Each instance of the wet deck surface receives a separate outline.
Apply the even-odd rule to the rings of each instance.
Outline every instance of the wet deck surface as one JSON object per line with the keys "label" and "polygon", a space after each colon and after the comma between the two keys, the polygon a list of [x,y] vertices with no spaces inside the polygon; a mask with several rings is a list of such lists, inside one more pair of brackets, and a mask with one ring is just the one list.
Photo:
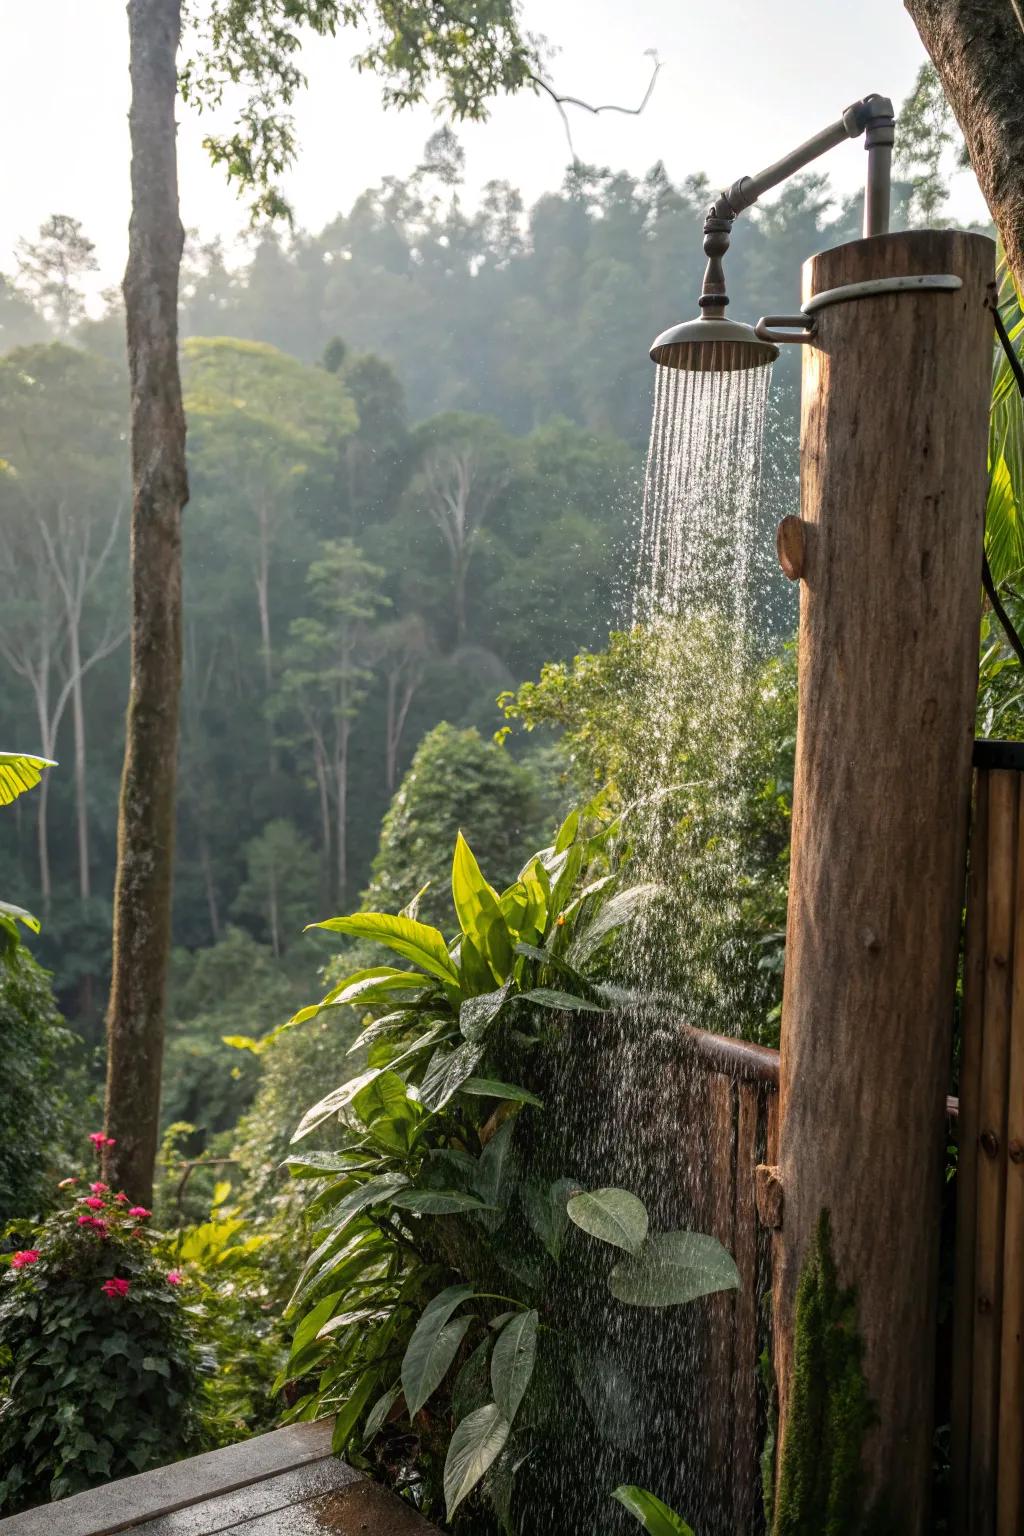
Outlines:
{"label": "wet deck surface", "polygon": [[71,1498],[0,1520],[0,1536],[112,1536],[113,1532],[130,1531],[146,1536],[363,1536],[439,1536],[437,1530],[391,1494],[330,1454],[330,1422],[288,1427],[221,1450],[118,1481]]}

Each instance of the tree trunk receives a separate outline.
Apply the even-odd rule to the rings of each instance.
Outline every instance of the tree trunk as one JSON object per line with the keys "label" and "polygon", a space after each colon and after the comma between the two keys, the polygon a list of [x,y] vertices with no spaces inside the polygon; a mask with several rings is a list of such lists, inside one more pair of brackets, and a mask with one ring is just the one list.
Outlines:
{"label": "tree trunk", "polygon": [[106,1132],[116,1143],[106,1155],[107,1180],[145,1203],[150,1199],[158,1135],[166,980],[170,944],[176,768],[181,667],[181,511],[188,498],[184,422],[177,348],[177,301],[183,233],[178,210],[175,107],[177,96],[176,56],[180,31],[180,0],[128,0],[132,96],[130,112],[132,209],[124,290],[131,392],[132,570],[131,675],[119,812],[111,991],[107,1022]]}
{"label": "tree trunk", "polygon": [[[37,842],[41,901],[44,918],[49,915],[52,898],[52,884],[49,854],[48,825],[48,801],[49,775],[44,772],[36,799],[37,819]],[[49,759],[55,759],[56,728],[50,717],[47,692],[49,676],[48,667],[40,673],[41,681],[35,686],[37,719],[41,754]]]}
{"label": "tree trunk", "polygon": [[1016,0],[905,0],[905,4],[935,65],[947,97],[963,133],[971,162],[1001,237],[1011,269],[1019,285],[1024,287],[1024,30]]}
{"label": "tree trunk", "polygon": [[91,891],[88,820],[86,749],[86,730],[84,713],[80,637],[77,619],[71,619],[69,625],[70,667],[73,680],[72,689],[72,710],[74,737],[74,768],[79,876],[79,897],[84,902],[89,898]]}
{"label": "tree trunk", "polygon": [[922,1536],[927,1512],[932,1433],[940,1194],[974,728],[991,344],[985,299],[993,268],[992,242],[960,232],[916,232],[854,242],[816,256],[805,266],[805,296],[882,276],[956,273],[962,290],[869,297],[824,308],[803,365],[801,508],[806,530],[799,638],[800,701],[792,829],[792,857],[780,1065],[782,1226],[775,1240],[775,1360],[779,1391],[781,1456],[775,1531],[825,1530],[804,1503],[822,1449],[814,1441],[807,1331],[796,1336],[797,1292],[827,1211],[840,1285],[854,1287],[865,1389],[877,1413],[877,1426],[835,1454],[863,1455],[865,1507],[879,1499],[899,1536]]}
{"label": "tree trunk", "polygon": [[337,900],[340,910],[347,911],[347,825],[349,753],[351,729],[350,721],[344,715],[338,723],[338,742],[335,763],[335,770],[337,882]]}
{"label": "tree trunk", "polygon": [[217,944],[221,935],[221,929],[218,904],[211,857],[205,831],[200,827],[198,838],[198,847],[213,941]]}

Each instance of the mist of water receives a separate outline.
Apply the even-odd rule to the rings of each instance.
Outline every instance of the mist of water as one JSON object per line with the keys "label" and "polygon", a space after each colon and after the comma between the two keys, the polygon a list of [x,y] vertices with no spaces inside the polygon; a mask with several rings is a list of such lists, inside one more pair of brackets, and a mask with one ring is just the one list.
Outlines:
{"label": "mist of water", "polygon": [[[628,929],[617,963],[636,1000],[597,1032],[591,1021],[566,1031],[553,1067],[549,1101],[559,1112],[545,1132],[545,1170],[570,1176],[586,1188],[618,1184],[646,1202],[654,1231],[714,1226],[713,1154],[702,1134],[707,1086],[680,1049],[680,1025],[722,1028],[734,1001],[728,941],[736,926],[743,855],[735,822],[736,768],[742,754],[746,665],[756,621],[755,598],[761,568],[754,552],[770,368],[717,374],[658,369],[633,601],[641,658],[621,707],[632,732],[631,881],[663,885],[669,898]],[[565,1426],[565,1446],[524,1471],[530,1510],[520,1529],[529,1535],[600,1536],[636,1529],[607,1497],[622,1482],[644,1485],[676,1508],[702,1536],[732,1536],[728,1495],[731,1467],[723,1464],[730,1381],[716,1379],[714,1327],[730,1304],[724,1297],[666,1310],[626,1308],[611,1298],[606,1279],[615,1255],[595,1254],[591,1241],[571,1232],[562,1261],[561,1319],[580,1333],[575,1385],[587,1406],[588,1422]]]}

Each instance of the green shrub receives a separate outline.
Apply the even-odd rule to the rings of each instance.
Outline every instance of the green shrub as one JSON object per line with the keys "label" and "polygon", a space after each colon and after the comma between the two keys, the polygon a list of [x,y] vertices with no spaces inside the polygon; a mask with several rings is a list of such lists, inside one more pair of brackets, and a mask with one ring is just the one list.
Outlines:
{"label": "green shrub", "polygon": [[199,1321],[205,1370],[204,1394],[209,1436],[214,1445],[229,1445],[276,1426],[282,1406],[269,1389],[287,1354],[287,1338],[282,1316],[282,1302],[270,1251],[278,1235],[257,1231],[228,1204],[233,1188],[227,1179],[215,1186],[209,1218],[172,1235],[164,1251],[175,1272],[181,1275],[182,1292],[194,1307]]}
{"label": "green shrub", "polygon": [[0,1505],[7,1510],[57,1498],[168,1462],[202,1447],[202,1393],[195,1320],[187,1310],[175,1274],[161,1261],[158,1238],[148,1229],[148,1214],[98,1181],[65,1181],[65,1203],[39,1226],[18,1234],[23,1246],[6,1256],[7,1272],[0,1283]]}
{"label": "green shrub", "polygon": [[692,618],[611,635],[606,651],[579,654],[570,665],[548,664],[538,680],[500,698],[512,728],[556,730],[580,791],[588,794],[599,784],[610,786],[613,802],[626,809],[635,867],[665,886],[669,896],[645,943],[645,991],[662,994],[673,1009],[695,1025],[777,1045],[789,866],[789,827],[796,720],[796,669],[793,655],[764,660],[747,653],[728,624],[700,613]]}
{"label": "green shrub", "polygon": [[334,1446],[357,1464],[413,1466],[420,1506],[480,1536],[495,1516],[506,1529],[515,1469],[565,1442],[564,1423],[585,1423],[594,1319],[557,1280],[563,1254],[571,1272],[581,1265],[621,1312],[677,1306],[739,1283],[735,1264],[718,1242],[700,1233],[650,1230],[645,1205],[627,1189],[580,1187],[569,1168],[550,1169],[542,1092],[555,1091],[549,1047],[572,1049],[568,1022],[578,1017],[588,1053],[617,1038],[615,1014],[625,995],[606,979],[610,941],[622,924],[636,920],[658,894],[652,887],[620,885],[619,825],[600,798],[567,819],[553,844],[531,858],[511,885],[499,894],[485,879],[465,839],[457,840],[450,885],[458,927],[450,942],[408,910],[397,916],[365,912],[325,921],[323,929],[391,949],[406,967],[379,964],[361,967],[292,1021],[297,1031],[337,1010],[362,1012],[365,1027],[349,1049],[366,1063],[305,1112],[292,1141],[336,1128],[330,1151],[295,1150],[287,1159],[291,1174],[306,1182],[311,1251],[292,1297],[297,1319],[291,1354],[278,1384],[299,1384],[294,1417],[336,1413]]}
{"label": "green shrub", "polygon": [[363,906],[374,911],[400,910],[426,885],[419,909],[427,922],[449,925],[454,918],[448,882],[448,853],[460,829],[471,842],[485,866],[500,885],[508,884],[521,864],[524,851],[551,830],[542,825],[548,808],[534,774],[507,751],[483,739],[476,729],[461,730],[442,722],[423,738],[385,818]]}
{"label": "green shrub", "polygon": [[53,996],[49,977],[23,946],[11,946],[6,962],[0,965],[0,1056],[4,1081],[0,1101],[0,1221],[39,1216],[51,1203],[55,1177],[74,1166],[72,1146],[84,1110],[77,1038],[64,1025]]}

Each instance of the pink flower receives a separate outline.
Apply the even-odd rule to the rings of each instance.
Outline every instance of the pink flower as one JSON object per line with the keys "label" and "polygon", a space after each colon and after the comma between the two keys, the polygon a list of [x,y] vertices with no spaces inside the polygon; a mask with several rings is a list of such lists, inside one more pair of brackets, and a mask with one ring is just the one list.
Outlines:
{"label": "pink flower", "polygon": [[166,1278],[167,1283],[176,1286],[182,1284],[185,1278],[181,1272],[173,1270],[167,1273]]}
{"label": "pink flower", "polygon": [[130,1207],[128,1214],[130,1216],[140,1220],[148,1218],[152,1215],[152,1211],[140,1205]]}
{"label": "pink flower", "polygon": [[90,1215],[80,1215],[78,1219],[78,1224],[98,1233],[98,1235],[104,1238],[108,1236],[108,1228],[106,1222]]}
{"label": "pink flower", "polygon": [[19,1269],[38,1262],[40,1255],[40,1251],[34,1249],[16,1251],[13,1256],[11,1262],[13,1268]]}
{"label": "pink flower", "polygon": [[102,1199],[97,1196],[90,1196],[83,1199],[81,1203],[93,1211],[104,1209],[105,1203]]}
{"label": "pink flower", "polygon": [[129,1198],[124,1191],[119,1192],[113,1197],[116,1202],[123,1205],[128,1203]]}
{"label": "pink flower", "polygon": [[95,1181],[90,1184],[90,1189],[95,1196],[109,1191],[110,1186],[102,1181]]}
{"label": "pink flower", "polygon": [[60,1189],[64,1189],[72,1187],[78,1183],[78,1179],[75,1177],[69,1177],[60,1181],[57,1187]]}
{"label": "pink flower", "polygon": [[102,1130],[89,1134],[89,1139],[96,1148],[110,1147],[116,1145],[116,1139],[108,1137]]}
{"label": "pink flower", "polygon": [[109,1279],[102,1285],[101,1289],[109,1298],[122,1298],[126,1296],[130,1288],[130,1282],[117,1276]]}

